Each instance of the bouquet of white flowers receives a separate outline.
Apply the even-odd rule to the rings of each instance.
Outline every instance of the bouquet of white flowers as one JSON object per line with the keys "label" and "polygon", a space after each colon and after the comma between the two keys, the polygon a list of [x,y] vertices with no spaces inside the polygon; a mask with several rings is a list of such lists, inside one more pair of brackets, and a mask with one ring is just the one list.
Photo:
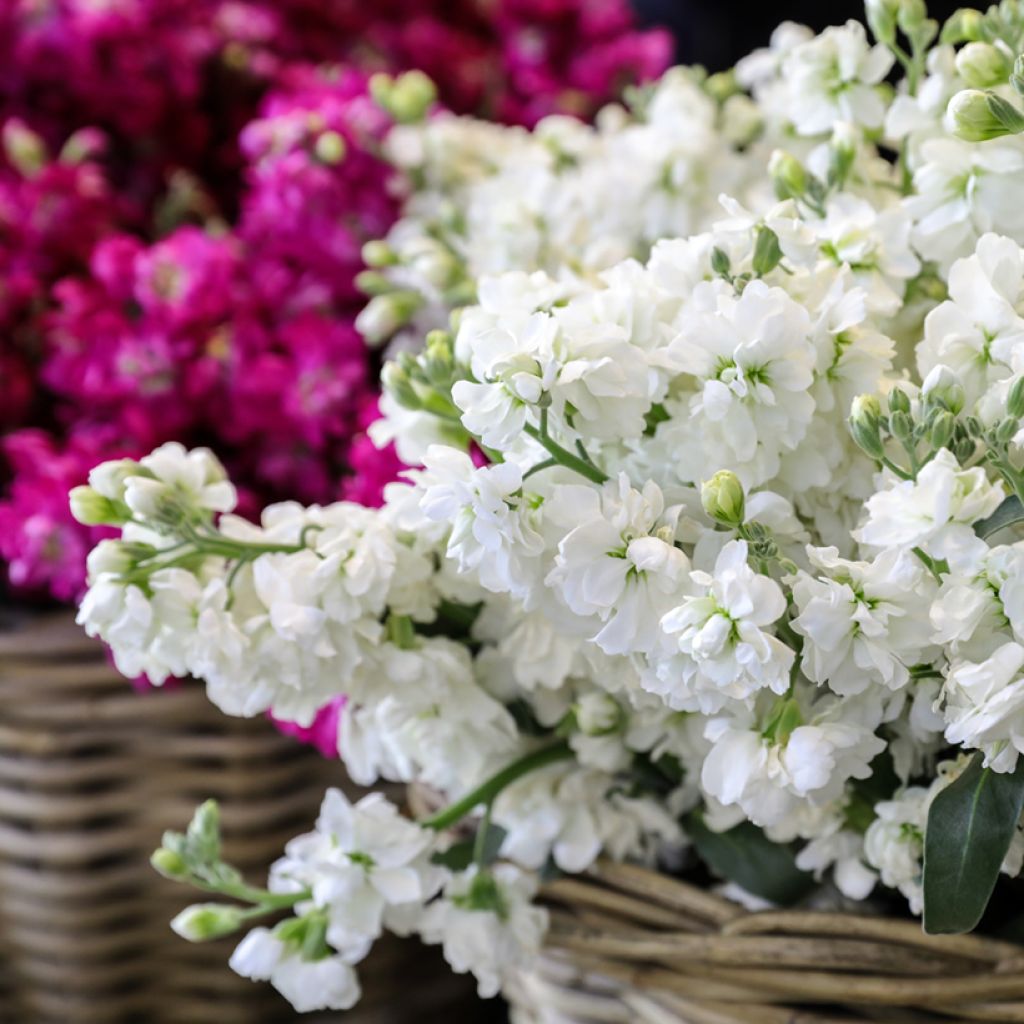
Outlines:
{"label": "bouquet of white flowers", "polygon": [[492,996],[539,950],[547,915],[530,901],[543,875],[586,872],[598,858],[730,871],[717,836],[779,849],[741,880],[747,893],[776,895],[773,870],[804,871],[845,902],[896,889],[932,933],[977,927],[1000,875],[1017,876],[1024,857],[1024,543],[1013,530],[1024,516],[1024,90],[1024,2],[1009,0],[985,14],[961,10],[940,31],[919,0],[871,0],[867,14],[876,42],[854,21],[816,35],[789,23],[727,76],[678,70],[588,127],[552,118],[531,133],[444,116],[395,130],[390,152],[416,185],[390,238],[369,246],[363,330],[375,340],[393,339],[380,441],[395,439],[408,470],[381,507],[274,505],[257,526],[233,515],[234,489],[211,454],[168,444],[143,460],[102,464],[71,500],[80,520],[123,528],[94,550],[79,622],[109,643],[124,673],[200,677],[228,715],[273,714],[307,724],[326,701],[345,694],[338,749],[353,780],[420,782],[449,802],[432,816],[413,822],[377,793],[353,805],[331,790],[314,831],[290,842],[264,890],[246,883],[219,856],[215,807],[203,806],[186,834],[168,834],[153,860],[159,871],[231,900],[189,907],[173,926],[191,940],[223,935],[273,912],[291,911],[282,923],[250,930],[231,960],[237,972],[270,980],[301,1009],[350,1007],[359,996],[355,967],[384,930],[420,934]]}

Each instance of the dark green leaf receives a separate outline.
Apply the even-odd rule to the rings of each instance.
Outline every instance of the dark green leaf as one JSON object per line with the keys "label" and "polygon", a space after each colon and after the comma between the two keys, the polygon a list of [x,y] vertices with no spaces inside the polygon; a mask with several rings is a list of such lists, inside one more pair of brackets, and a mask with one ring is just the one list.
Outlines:
{"label": "dark green leaf", "polygon": [[924,928],[929,933],[958,933],[970,931],[977,925],[986,908],[1024,806],[1024,759],[1020,759],[1014,773],[997,773],[982,767],[982,755],[977,752],[961,776],[935,797],[929,812],[925,840],[923,880],[924,898]]}
{"label": "dark green leaf", "polygon": [[795,867],[793,851],[789,846],[772,842],[753,824],[744,822],[725,832],[717,833],[708,828],[700,811],[694,811],[684,820],[684,826],[699,855],[716,874],[739,885],[748,892],[782,906],[794,904],[814,886],[813,876]]}
{"label": "dark green leaf", "polygon": [[[474,861],[475,837],[455,843],[445,851],[435,852],[431,858],[432,862],[454,871],[462,871],[469,867]],[[506,834],[506,829],[490,823],[483,847],[482,865],[494,863]]]}
{"label": "dark green leaf", "polygon": [[984,539],[1007,527],[1024,521],[1024,509],[1019,498],[1015,495],[1011,495],[1005,499],[991,516],[974,524],[974,530],[979,537]]}

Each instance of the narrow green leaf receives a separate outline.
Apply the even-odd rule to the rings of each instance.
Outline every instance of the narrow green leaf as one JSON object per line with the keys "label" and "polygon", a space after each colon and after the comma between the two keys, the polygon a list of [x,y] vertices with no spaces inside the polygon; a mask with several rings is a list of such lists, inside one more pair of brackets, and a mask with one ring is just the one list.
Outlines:
{"label": "narrow green leaf", "polygon": [[1024,521],[1024,507],[1017,495],[1011,495],[1005,499],[991,516],[974,524],[974,530],[979,537],[984,539],[1007,527]]}
{"label": "narrow green leaf", "polygon": [[716,874],[739,885],[748,892],[782,906],[794,904],[814,886],[813,876],[795,867],[794,854],[788,846],[771,842],[760,829],[746,821],[725,832],[717,833],[708,828],[700,811],[694,811],[684,820],[684,826],[699,855]]}
{"label": "narrow green leaf", "polygon": [[[464,870],[473,863],[474,855],[475,839],[467,839],[454,844],[445,851],[434,853],[431,858],[432,862],[454,871]],[[484,866],[493,863],[497,856],[507,831],[498,825],[490,824],[484,840],[482,862]]]}
{"label": "narrow green leaf", "polygon": [[925,931],[932,934],[968,932],[977,925],[987,906],[1024,806],[1024,759],[1020,759],[1013,773],[997,773],[982,767],[983,756],[977,752],[961,776],[937,795],[930,808],[926,830],[923,875]]}

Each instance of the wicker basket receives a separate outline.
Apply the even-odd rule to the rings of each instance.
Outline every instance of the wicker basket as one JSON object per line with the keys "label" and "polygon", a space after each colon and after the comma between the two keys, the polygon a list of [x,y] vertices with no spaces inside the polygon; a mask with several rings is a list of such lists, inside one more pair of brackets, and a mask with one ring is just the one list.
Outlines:
{"label": "wicker basket", "polygon": [[542,890],[553,924],[545,952],[535,971],[521,977],[511,996],[514,1024],[850,1024],[854,1022],[956,1022],[1024,1022],[1024,947],[976,936],[927,936],[916,922],[847,914],[806,911],[751,912],[699,888],[643,868],[603,862],[586,877],[557,880]]}
{"label": "wicker basket", "polygon": [[[296,1019],[275,991],[234,976],[227,966],[232,941],[196,946],[181,940],[168,929],[168,919],[188,901],[190,892],[157,876],[147,862],[164,829],[183,827],[197,803],[210,795],[222,800],[226,857],[258,881],[289,838],[311,827],[324,787],[344,781],[338,766],[276,732],[266,720],[230,720],[210,705],[198,684],[139,696],[108,664],[102,648],[85,638],[66,613],[0,625],[0,1021],[16,1024],[255,1024]],[[344,1017],[348,1024],[420,1021],[422,1008],[450,1004],[466,987],[436,983],[447,976],[419,947],[397,942],[383,944],[360,971],[365,994],[359,1008]]]}

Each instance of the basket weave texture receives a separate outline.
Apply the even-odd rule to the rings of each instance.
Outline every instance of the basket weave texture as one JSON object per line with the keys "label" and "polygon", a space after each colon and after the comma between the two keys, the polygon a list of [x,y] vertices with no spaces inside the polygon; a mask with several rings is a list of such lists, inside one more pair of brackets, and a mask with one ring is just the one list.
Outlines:
{"label": "basket weave texture", "polygon": [[[279,733],[266,721],[229,719],[209,704],[200,685],[189,683],[159,692],[138,695],[108,663],[103,649],[85,637],[66,613],[0,624],[0,1021],[9,1024],[264,1024],[298,1019],[272,988],[236,977],[226,965],[234,939],[194,946],[172,933],[167,921],[189,901],[204,898],[158,876],[147,863],[165,828],[182,829],[198,802],[210,796],[221,799],[226,858],[259,882],[288,839],[310,828],[326,786],[346,783],[340,767]],[[448,976],[417,945],[385,942],[360,969],[364,999],[345,1024],[395,1024],[424,1019],[408,1011],[449,1004],[465,989],[436,983]]]}
{"label": "basket weave texture", "polygon": [[1024,1022],[1024,947],[979,936],[927,936],[915,921],[812,911],[750,911],[705,890],[645,868],[602,861],[588,876],[555,880],[541,891],[553,924],[539,965],[521,977],[511,995],[514,1024],[827,1024],[925,1022]]}

